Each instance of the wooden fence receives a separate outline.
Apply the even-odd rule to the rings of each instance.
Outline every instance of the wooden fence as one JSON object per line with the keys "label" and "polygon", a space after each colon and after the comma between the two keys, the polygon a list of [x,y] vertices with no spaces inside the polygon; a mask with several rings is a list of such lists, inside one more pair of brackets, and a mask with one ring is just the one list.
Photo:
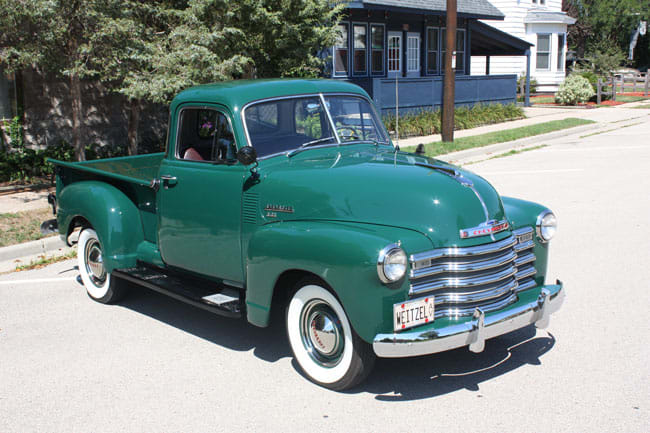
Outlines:
{"label": "wooden fence", "polygon": [[621,73],[615,75],[615,79],[620,87],[620,92],[624,93],[627,91],[635,92],[639,92],[643,91],[644,96],[648,96],[650,88],[650,76],[647,72],[641,73],[636,73],[633,72],[629,73]]}
{"label": "wooden fence", "polygon": [[[617,81],[612,75],[608,80],[603,82],[602,79],[598,78],[597,85],[597,103],[599,106],[602,102],[602,97],[606,95],[610,95],[612,100],[616,101],[616,93]],[[606,89],[610,89],[609,91]]]}

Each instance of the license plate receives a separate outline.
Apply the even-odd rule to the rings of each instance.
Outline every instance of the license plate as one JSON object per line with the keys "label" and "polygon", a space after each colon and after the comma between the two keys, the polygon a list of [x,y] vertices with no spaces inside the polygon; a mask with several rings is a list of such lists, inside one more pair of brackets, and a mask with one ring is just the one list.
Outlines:
{"label": "license plate", "polygon": [[393,305],[394,315],[394,330],[397,331],[409,328],[434,321],[435,307],[434,296],[401,303]]}

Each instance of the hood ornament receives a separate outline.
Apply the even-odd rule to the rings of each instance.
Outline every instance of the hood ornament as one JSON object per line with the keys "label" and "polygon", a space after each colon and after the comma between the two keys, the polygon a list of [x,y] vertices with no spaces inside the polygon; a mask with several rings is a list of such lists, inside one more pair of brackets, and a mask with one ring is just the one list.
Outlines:
{"label": "hood ornament", "polygon": [[475,227],[463,229],[460,230],[460,237],[463,239],[471,238],[480,236],[491,235],[505,230],[509,228],[509,224],[507,220],[499,221],[493,220],[489,220]]}

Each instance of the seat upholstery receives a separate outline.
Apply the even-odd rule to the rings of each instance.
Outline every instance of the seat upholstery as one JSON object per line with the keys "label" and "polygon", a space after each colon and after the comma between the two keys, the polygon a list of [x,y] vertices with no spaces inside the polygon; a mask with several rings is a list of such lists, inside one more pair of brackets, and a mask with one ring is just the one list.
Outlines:
{"label": "seat upholstery", "polygon": [[186,150],[184,154],[183,159],[187,160],[200,161],[204,161],[204,158],[200,155],[198,151],[192,147],[191,147]]}

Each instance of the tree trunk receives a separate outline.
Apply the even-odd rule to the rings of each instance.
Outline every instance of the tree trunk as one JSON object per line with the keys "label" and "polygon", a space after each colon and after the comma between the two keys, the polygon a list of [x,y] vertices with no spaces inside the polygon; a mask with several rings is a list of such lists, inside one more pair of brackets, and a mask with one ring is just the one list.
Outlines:
{"label": "tree trunk", "polygon": [[81,119],[82,111],[81,88],[81,84],[79,76],[74,72],[70,77],[70,92],[72,100],[72,124],[73,146],[75,154],[75,159],[78,161],[85,161],[85,151],[82,143],[81,142]]}
{"label": "tree trunk", "polygon": [[128,121],[128,151],[129,155],[136,155],[138,152],[137,146],[138,144],[138,133],[140,118],[141,108],[141,104],[139,100],[135,99],[131,99],[129,102],[130,107]]}

